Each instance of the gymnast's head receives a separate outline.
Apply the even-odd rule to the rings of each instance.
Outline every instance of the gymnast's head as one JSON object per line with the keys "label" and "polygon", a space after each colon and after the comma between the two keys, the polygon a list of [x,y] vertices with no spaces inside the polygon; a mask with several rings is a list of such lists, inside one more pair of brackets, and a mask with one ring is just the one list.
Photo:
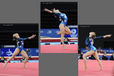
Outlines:
{"label": "gymnast's head", "polygon": [[59,9],[52,8],[54,9],[51,10],[55,13],[61,13]]}
{"label": "gymnast's head", "polygon": [[89,32],[89,37],[94,38],[96,37],[96,33],[94,32]]}
{"label": "gymnast's head", "polygon": [[19,34],[18,33],[14,33],[13,36],[13,38],[20,38]]}

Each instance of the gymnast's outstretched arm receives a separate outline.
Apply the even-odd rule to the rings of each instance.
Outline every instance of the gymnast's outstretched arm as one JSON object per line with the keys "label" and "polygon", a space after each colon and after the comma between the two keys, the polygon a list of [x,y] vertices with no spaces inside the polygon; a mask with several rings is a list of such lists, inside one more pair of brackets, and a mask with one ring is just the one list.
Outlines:
{"label": "gymnast's outstretched arm", "polygon": [[32,39],[37,35],[33,35],[27,38],[19,38],[16,40],[23,40]]}
{"label": "gymnast's outstretched arm", "polygon": [[109,34],[107,35],[95,37],[95,39],[107,38],[111,37],[113,35]]}
{"label": "gymnast's outstretched arm", "polygon": [[54,12],[50,10],[46,8],[45,7],[44,11],[49,13],[53,13]]}

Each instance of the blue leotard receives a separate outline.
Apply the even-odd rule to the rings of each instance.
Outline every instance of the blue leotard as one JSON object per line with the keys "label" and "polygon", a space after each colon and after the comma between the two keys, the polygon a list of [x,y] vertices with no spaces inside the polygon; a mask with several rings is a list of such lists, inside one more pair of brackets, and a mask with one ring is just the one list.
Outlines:
{"label": "blue leotard", "polygon": [[95,37],[93,40],[93,38],[90,37],[86,38],[85,43],[86,47],[87,45],[89,49],[95,51],[97,51],[96,47],[94,45],[94,39],[96,39],[100,39],[104,37],[102,36],[98,36],[100,37]]}
{"label": "blue leotard", "polygon": [[60,24],[64,24],[65,27],[67,24],[68,18],[66,14],[64,13],[56,13],[52,12],[57,15],[58,15],[59,18],[61,22]]}
{"label": "blue leotard", "polygon": [[29,38],[19,38],[15,40],[17,41],[17,47],[20,51],[20,53],[23,49],[24,45],[24,40],[27,40]]}

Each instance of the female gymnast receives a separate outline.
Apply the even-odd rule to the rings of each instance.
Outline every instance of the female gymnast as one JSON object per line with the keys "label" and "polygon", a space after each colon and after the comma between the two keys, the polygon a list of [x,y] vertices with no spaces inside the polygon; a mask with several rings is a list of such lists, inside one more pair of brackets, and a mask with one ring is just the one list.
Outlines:
{"label": "female gymnast", "polygon": [[93,43],[94,45],[94,39],[107,38],[113,36],[109,34],[110,35],[106,35],[97,37],[96,36],[95,32],[91,32],[90,31],[89,36],[90,37],[86,38],[85,42],[86,46],[86,49],[90,51],[86,52],[83,56],[84,62],[84,69],[87,70],[86,57],[93,55],[98,62],[100,67],[100,70],[103,70],[101,62],[98,55],[96,47],[94,47]]}
{"label": "female gymnast", "polygon": [[20,38],[19,34],[18,33],[14,33],[16,34],[13,34],[13,40],[16,40],[17,42],[17,48],[15,50],[13,54],[8,60],[5,64],[4,67],[6,67],[9,61],[13,59],[14,57],[20,53],[24,58],[25,56],[24,67],[25,68],[26,68],[26,64],[29,58],[27,54],[26,53],[23,48],[24,46],[24,40],[31,39],[32,39],[37,35],[33,35],[27,38]]}
{"label": "female gymnast", "polygon": [[61,12],[60,11],[60,10],[53,8],[55,9],[50,10],[46,8],[43,10],[49,13],[52,13],[58,16],[61,22],[59,25],[60,33],[59,31],[58,35],[61,34],[61,41],[64,48],[65,48],[64,42],[64,38],[65,34],[70,35],[68,34],[72,34],[71,33],[70,29],[66,26],[67,24],[68,18],[66,14]]}

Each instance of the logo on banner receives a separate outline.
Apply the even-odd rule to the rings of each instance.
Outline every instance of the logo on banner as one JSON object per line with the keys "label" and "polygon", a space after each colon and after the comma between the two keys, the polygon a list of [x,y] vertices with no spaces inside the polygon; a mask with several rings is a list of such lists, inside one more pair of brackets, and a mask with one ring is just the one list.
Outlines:
{"label": "logo on banner", "polygon": [[72,38],[76,38],[77,36],[77,29],[71,29],[71,34],[72,32],[71,36]]}
{"label": "logo on banner", "polygon": [[6,55],[11,56],[13,54],[11,50],[9,48],[8,51],[7,50]]}
{"label": "logo on banner", "polygon": [[38,53],[38,49],[36,49],[36,53]]}
{"label": "logo on banner", "polygon": [[47,34],[51,34],[52,32],[53,31],[48,31]]}
{"label": "logo on banner", "polygon": [[3,50],[2,52],[2,56],[4,54]]}
{"label": "logo on banner", "polygon": [[40,33],[43,33],[45,31],[40,31]]}

